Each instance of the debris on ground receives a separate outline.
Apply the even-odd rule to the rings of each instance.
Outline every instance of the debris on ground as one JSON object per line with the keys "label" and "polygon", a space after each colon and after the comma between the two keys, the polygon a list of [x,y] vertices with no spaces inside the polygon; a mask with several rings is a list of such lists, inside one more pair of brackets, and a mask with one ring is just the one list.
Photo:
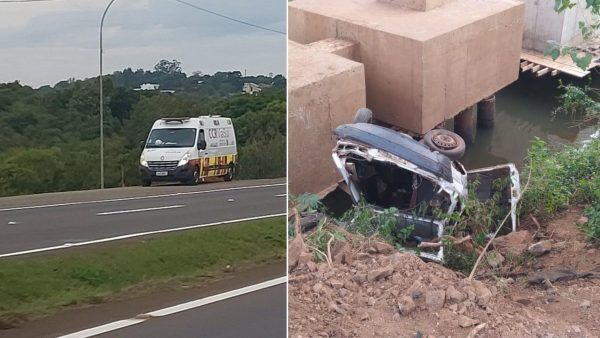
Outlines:
{"label": "debris on ground", "polygon": [[532,242],[532,237],[530,233],[524,229],[520,231],[513,232],[506,235],[495,238],[492,244],[498,252],[504,255],[518,256],[524,253]]}
{"label": "debris on ground", "polygon": [[551,251],[552,247],[552,242],[549,240],[542,240],[544,241],[537,242],[530,245],[527,250],[529,253],[536,257],[542,256],[544,254]]}
{"label": "debris on ground", "polygon": [[[486,254],[487,265],[471,280],[456,272],[436,263],[424,261],[413,253],[403,251],[375,237],[365,237],[353,234],[333,224],[314,230],[343,233],[343,239],[330,243],[332,263],[317,259],[318,255],[310,254],[311,264],[297,264],[289,269],[289,335],[294,338],[307,337],[412,337],[417,336],[490,337],[596,337],[600,329],[600,281],[597,277],[600,271],[600,252],[586,243],[584,234],[575,226],[582,211],[573,210],[545,224],[535,237],[542,239],[534,243],[532,232],[524,230],[498,237],[493,242],[494,249]],[[312,238],[313,234],[307,232],[302,238]]]}

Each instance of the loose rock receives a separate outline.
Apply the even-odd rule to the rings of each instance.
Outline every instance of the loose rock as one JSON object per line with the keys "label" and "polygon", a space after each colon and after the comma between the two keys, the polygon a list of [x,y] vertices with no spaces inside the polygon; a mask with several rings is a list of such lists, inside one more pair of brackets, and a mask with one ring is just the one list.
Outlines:
{"label": "loose rock", "polygon": [[464,328],[474,326],[480,323],[479,322],[479,321],[475,319],[470,318],[464,315],[460,315],[458,319],[458,324],[459,326]]}
{"label": "loose rock", "polygon": [[445,292],[443,291],[426,291],[425,294],[425,300],[427,307],[431,310],[438,310],[442,308],[443,308],[445,300]]}
{"label": "loose rock", "polygon": [[544,240],[539,242],[531,244],[528,248],[528,252],[534,256],[538,257],[552,250],[552,245],[551,241],[548,240]]}
{"label": "loose rock", "polygon": [[408,294],[414,299],[416,299],[420,298],[423,294],[423,286],[419,280],[416,280],[411,286],[408,290]]}
{"label": "loose rock", "polygon": [[481,282],[473,279],[472,284],[477,297],[477,303],[480,305],[486,305],[492,297],[493,295],[491,291]]}
{"label": "loose rock", "polygon": [[531,243],[532,239],[531,234],[525,230],[520,231],[512,232],[506,235],[495,238],[492,243],[496,250],[505,255],[509,254],[510,255],[517,256],[523,254]]}
{"label": "loose rock", "polygon": [[333,279],[329,281],[330,285],[335,289],[340,289],[345,285],[341,281]]}
{"label": "loose rock", "polygon": [[499,252],[495,251],[491,251],[486,255],[486,259],[489,265],[493,268],[495,268],[501,265],[505,260],[504,256],[502,256]]}
{"label": "loose rock", "polygon": [[384,254],[390,254],[394,252],[395,250],[395,248],[391,245],[387,243],[381,242],[375,242],[373,245],[373,247],[376,251],[377,253]]}
{"label": "loose rock", "polygon": [[369,281],[375,281],[383,279],[390,276],[393,272],[394,270],[391,264],[387,266],[382,268],[372,270],[368,272],[367,279]]}
{"label": "loose rock", "polygon": [[464,294],[457,290],[454,286],[450,285],[446,290],[446,300],[449,301],[453,302],[458,303],[462,302],[466,298]]}
{"label": "loose rock", "polygon": [[342,309],[335,304],[335,302],[330,302],[328,306],[328,308],[332,311],[336,312],[336,313],[344,315],[345,313]]}
{"label": "loose rock", "polygon": [[416,306],[412,298],[408,296],[404,296],[399,299],[398,303],[398,307],[400,314],[405,315],[405,316],[411,313],[416,307]]}

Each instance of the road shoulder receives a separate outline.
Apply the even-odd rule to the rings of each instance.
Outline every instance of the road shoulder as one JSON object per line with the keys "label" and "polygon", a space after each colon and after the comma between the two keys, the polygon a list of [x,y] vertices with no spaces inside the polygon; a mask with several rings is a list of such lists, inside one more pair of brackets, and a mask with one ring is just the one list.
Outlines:
{"label": "road shoulder", "polygon": [[7,330],[0,330],[0,337],[46,337],[66,334],[125,318],[130,318],[139,314],[179,304],[188,301],[213,295],[259,283],[286,275],[286,264],[284,260],[262,265],[256,265],[252,264],[241,266],[235,271],[226,273],[216,278],[209,277],[174,285],[164,285],[161,290],[139,296],[134,296],[140,290],[129,290],[111,297],[111,299],[101,304],[78,307],[72,307],[53,315],[28,322],[21,327]]}

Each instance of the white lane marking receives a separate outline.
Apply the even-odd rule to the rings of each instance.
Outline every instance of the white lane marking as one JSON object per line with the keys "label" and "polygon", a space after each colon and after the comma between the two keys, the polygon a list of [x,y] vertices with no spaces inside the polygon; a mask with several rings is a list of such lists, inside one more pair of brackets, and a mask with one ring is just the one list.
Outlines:
{"label": "white lane marking", "polygon": [[170,315],[228,299],[282,284],[287,282],[287,277],[280,277],[268,281],[215,295],[166,308],[139,315],[134,318],[118,321],[87,329],[59,337],[60,338],[84,338],[105,333],[141,323],[145,321],[150,320],[155,317],[161,317]]}
{"label": "white lane marking", "polygon": [[273,195],[276,197],[284,197],[288,195],[285,193],[283,194]]}
{"label": "white lane marking", "polygon": [[140,323],[145,321],[145,319],[137,319],[133,318],[135,319],[130,319],[122,320],[110,323],[92,328],[73,333],[59,337],[60,338],[65,337],[63,338],[88,337],[98,335],[123,328]]}
{"label": "white lane marking", "polygon": [[254,285],[248,286],[216,295],[196,300],[162,309],[150,312],[147,314],[151,317],[157,317],[166,316],[192,309],[209,304],[224,300],[245,294],[257,291],[274,286],[288,282],[287,281],[287,277],[281,277]]}
{"label": "white lane marking", "polygon": [[118,211],[102,212],[95,214],[99,216],[108,215],[122,214],[129,213],[145,212],[150,211],[161,210],[179,208],[185,207],[185,205],[170,205],[172,206],[155,207],[139,209],[122,210]]}
{"label": "white lane marking", "polygon": [[286,185],[286,183],[277,183],[275,184],[258,185],[238,187],[217,189],[201,191],[182,192],[167,194],[145,196],[131,197],[120,198],[100,200],[86,201],[62,203],[30,206],[15,207],[0,209],[0,212],[45,208],[78,205],[113,202],[134,200],[143,199],[161,198],[164,197],[180,196],[198,194],[203,194],[226,191],[239,190],[273,187]]}
{"label": "white lane marking", "polygon": [[49,247],[33,249],[10,253],[0,254],[0,258],[36,253],[74,247],[107,242],[131,238],[155,234],[173,232],[198,228],[215,226],[262,219],[281,216],[285,216],[287,213],[277,213],[279,214],[274,214],[252,217],[232,220],[203,224],[187,226],[182,227],[150,231],[130,234],[107,238],[74,243],[70,243]]}

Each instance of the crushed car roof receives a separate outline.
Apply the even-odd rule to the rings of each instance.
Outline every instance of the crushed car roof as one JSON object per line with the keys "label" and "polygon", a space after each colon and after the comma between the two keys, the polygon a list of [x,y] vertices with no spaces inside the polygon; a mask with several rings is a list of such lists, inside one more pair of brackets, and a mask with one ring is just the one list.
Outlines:
{"label": "crushed car roof", "polygon": [[384,151],[412,163],[421,169],[431,173],[447,181],[452,182],[451,162],[449,158],[437,152],[432,152],[429,148],[413,139],[409,136],[385,127],[367,123],[342,124],[333,131],[339,139],[352,140],[373,148]]}

